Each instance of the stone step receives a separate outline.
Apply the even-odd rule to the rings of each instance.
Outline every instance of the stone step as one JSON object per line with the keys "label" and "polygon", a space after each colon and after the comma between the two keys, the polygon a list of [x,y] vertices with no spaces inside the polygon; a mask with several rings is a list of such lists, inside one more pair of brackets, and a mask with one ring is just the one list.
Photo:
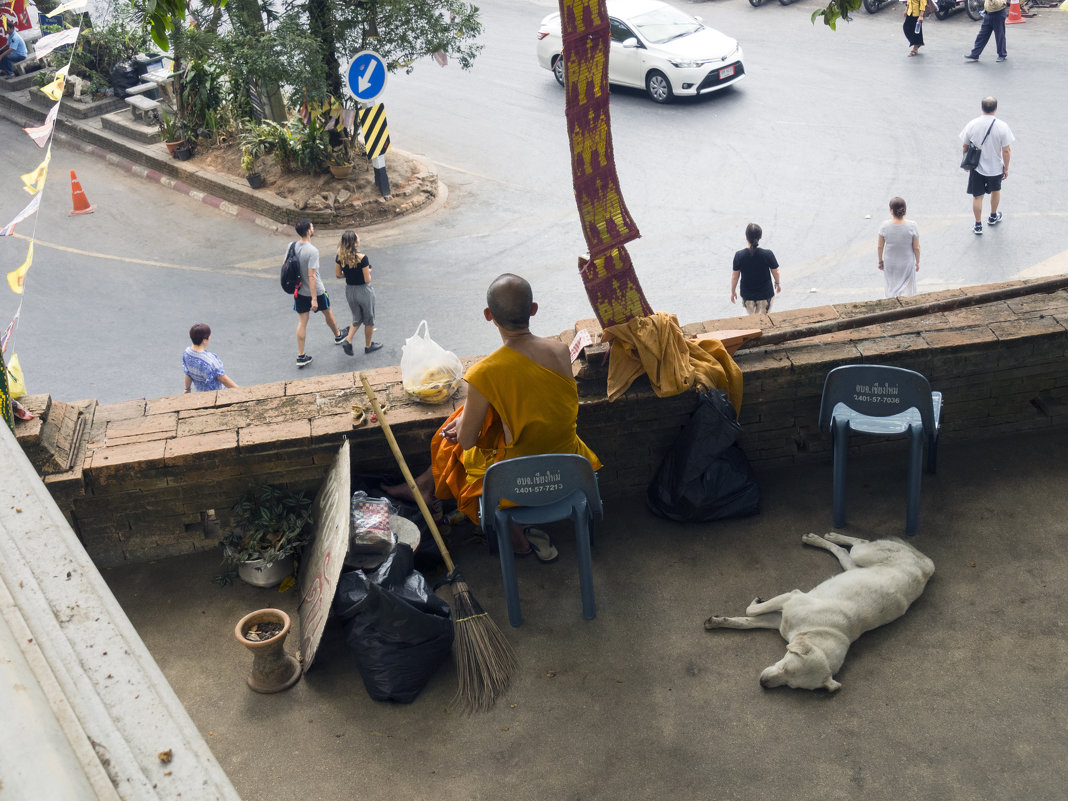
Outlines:
{"label": "stone step", "polygon": [[159,128],[155,123],[137,119],[133,119],[123,110],[103,115],[100,119],[102,127],[106,130],[117,133],[128,139],[144,144],[157,144],[161,142]]}

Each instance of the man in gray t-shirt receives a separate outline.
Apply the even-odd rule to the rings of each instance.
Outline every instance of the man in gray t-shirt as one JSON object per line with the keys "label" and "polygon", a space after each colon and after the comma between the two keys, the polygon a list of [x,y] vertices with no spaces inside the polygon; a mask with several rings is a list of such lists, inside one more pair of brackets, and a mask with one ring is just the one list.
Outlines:
{"label": "man in gray t-shirt", "polygon": [[295,229],[300,238],[294,247],[300,263],[301,282],[294,297],[294,309],[299,316],[296,332],[298,346],[297,367],[301,368],[312,362],[312,357],[304,353],[305,347],[306,329],[310,313],[322,311],[324,320],[334,335],[335,344],[339,344],[345,340],[348,329],[339,330],[330,307],[330,302],[319,273],[319,251],[310,241],[314,231],[314,224],[307,217],[297,222]]}
{"label": "man in gray t-shirt", "polygon": [[982,114],[968,123],[960,134],[963,154],[971,143],[982,148],[978,167],[969,171],[967,193],[973,196],[974,233],[980,236],[983,232],[982,214],[984,194],[990,194],[990,212],[987,222],[990,226],[998,224],[1003,216],[999,209],[1002,180],[1007,179],[1011,154],[1011,144],[1015,138],[1008,125],[994,116],[997,109],[997,100],[993,97],[986,97],[981,101]]}

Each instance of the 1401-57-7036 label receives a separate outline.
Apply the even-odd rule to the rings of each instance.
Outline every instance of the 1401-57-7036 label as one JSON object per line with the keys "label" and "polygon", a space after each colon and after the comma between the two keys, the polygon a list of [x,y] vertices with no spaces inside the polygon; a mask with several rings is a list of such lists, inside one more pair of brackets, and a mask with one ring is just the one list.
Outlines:
{"label": "1401-57-7036 label", "polygon": [[858,402],[890,404],[896,405],[900,403],[899,386],[885,383],[872,385],[855,385],[853,399]]}

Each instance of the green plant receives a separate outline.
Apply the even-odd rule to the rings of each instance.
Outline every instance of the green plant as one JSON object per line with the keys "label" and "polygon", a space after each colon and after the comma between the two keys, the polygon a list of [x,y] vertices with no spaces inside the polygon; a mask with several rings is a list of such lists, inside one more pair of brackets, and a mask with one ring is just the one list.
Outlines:
{"label": "green plant", "polygon": [[211,138],[217,138],[220,127],[220,120],[224,99],[224,73],[218,68],[205,60],[194,60],[189,65],[179,79],[182,117],[187,121],[187,129],[192,134],[202,134],[206,131]]}
{"label": "green plant", "polygon": [[256,162],[258,158],[273,151],[276,143],[277,135],[275,130],[278,126],[271,124],[265,123],[261,124],[251,124],[241,130],[239,136],[239,141],[241,145],[241,168],[247,175],[256,172]]}
{"label": "green plant", "polygon": [[311,499],[302,493],[295,493],[270,485],[263,485],[249,490],[233,508],[233,530],[223,538],[224,559],[228,564],[237,565],[243,562],[261,559],[270,564],[297,553],[310,537],[312,520]]}
{"label": "green plant", "polygon": [[161,106],[157,116],[157,120],[161,138],[165,142],[177,142],[186,139],[184,127],[176,115],[172,120],[167,114],[165,110]]}

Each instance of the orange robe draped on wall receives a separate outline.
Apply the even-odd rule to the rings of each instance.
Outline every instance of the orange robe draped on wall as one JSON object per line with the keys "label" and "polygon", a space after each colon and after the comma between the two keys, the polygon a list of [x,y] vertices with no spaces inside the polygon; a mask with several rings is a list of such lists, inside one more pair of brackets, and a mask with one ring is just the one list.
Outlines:
{"label": "orange robe draped on wall", "polygon": [[[578,453],[589,459],[595,470],[600,469],[602,463],[577,435],[578,396],[575,381],[537,363],[508,346],[503,346],[468,369],[464,379],[488,399],[490,406],[475,446],[466,451],[437,434],[431,439],[432,465],[437,498],[456,498],[459,509],[478,525],[478,500],[482,492],[482,479],[489,466],[504,459],[547,453]],[[462,406],[450,416],[446,424],[462,412]]]}

